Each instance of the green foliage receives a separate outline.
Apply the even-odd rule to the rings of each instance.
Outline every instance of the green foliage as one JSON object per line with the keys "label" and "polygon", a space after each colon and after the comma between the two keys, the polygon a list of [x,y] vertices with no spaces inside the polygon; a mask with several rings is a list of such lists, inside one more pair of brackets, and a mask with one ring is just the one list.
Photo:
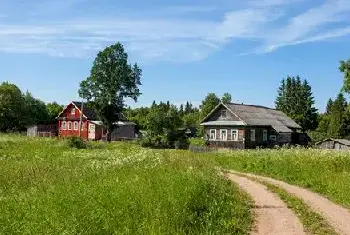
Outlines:
{"label": "green foliage", "polygon": [[228,104],[232,102],[232,98],[231,94],[227,93],[224,93],[223,98],[222,96],[221,102],[225,104]]}
{"label": "green foliage", "polygon": [[143,149],[136,145],[125,143],[112,143],[100,149],[89,149],[78,151],[67,147],[64,141],[49,139],[29,139],[22,137],[0,136],[0,172],[0,190],[1,194],[0,207],[0,234],[143,234],[175,235],[196,234],[249,234],[252,221],[251,208],[252,204],[248,197],[234,185],[220,176],[209,163],[187,151]]}
{"label": "green foliage", "polygon": [[337,98],[334,102],[331,108],[329,116],[330,117],[328,129],[328,136],[330,137],[337,138],[341,138],[345,136],[347,132],[346,117],[346,110],[347,104],[343,94],[339,93]]}
{"label": "green foliage", "polygon": [[207,144],[207,142],[202,138],[190,138],[189,141],[190,141],[190,145],[202,146],[206,146]]}
{"label": "green foliage", "polygon": [[311,91],[311,87],[306,80],[302,81],[299,76],[295,77],[288,77],[282,80],[281,84],[278,90],[278,95],[275,102],[277,110],[280,110],[296,121],[304,130],[314,130],[317,126],[317,110],[314,106],[315,101]]}
{"label": "green foliage", "polygon": [[[28,92],[27,91],[24,95],[24,100],[25,104],[24,109],[24,116],[22,117],[25,121],[25,125],[28,126],[40,123],[45,123],[49,121],[50,121],[49,112],[48,114],[47,108],[44,102],[35,98]],[[55,120],[54,118],[53,121]]]}
{"label": "green foliage", "polygon": [[55,120],[56,117],[61,113],[64,108],[63,105],[60,105],[56,102],[52,102],[54,103],[48,103],[46,106],[46,107],[49,117],[50,120]]}
{"label": "green foliage", "polygon": [[113,128],[113,123],[121,120],[124,107],[125,98],[130,98],[136,101],[141,94],[139,88],[142,70],[138,66],[137,64],[133,65],[128,64],[128,56],[121,43],[117,43],[117,44],[110,46],[99,52],[93,64],[89,77],[80,83],[79,95],[90,103],[103,123],[107,126],[108,130],[107,138],[110,142],[110,134]]}
{"label": "green foliage", "polygon": [[74,136],[70,136],[72,137],[68,137],[67,140],[68,146],[71,148],[82,149],[86,149],[87,147],[87,145],[85,141],[80,137]]}
{"label": "green foliage", "polygon": [[201,120],[205,118],[220,102],[220,99],[213,93],[209,93],[202,102],[201,106],[200,107],[200,118]]}
{"label": "green foliage", "polygon": [[175,105],[166,104],[161,102],[159,105],[156,104],[151,107],[148,114],[146,118],[145,125],[148,137],[151,142],[153,142],[155,146],[174,147],[174,141],[178,140],[181,136],[179,129],[182,127],[183,123],[177,109]]}
{"label": "green foliage", "polygon": [[25,125],[24,121],[22,118],[25,111],[25,101],[21,91],[16,85],[7,82],[3,82],[0,86],[0,132],[13,131],[18,131],[23,129]]}
{"label": "green foliage", "polygon": [[340,61],[340,65],[339,70],[344,73],[344,80],[342,90],[343,91],[347,93],[350,93],[350,59],[346,60],[348,61]]}

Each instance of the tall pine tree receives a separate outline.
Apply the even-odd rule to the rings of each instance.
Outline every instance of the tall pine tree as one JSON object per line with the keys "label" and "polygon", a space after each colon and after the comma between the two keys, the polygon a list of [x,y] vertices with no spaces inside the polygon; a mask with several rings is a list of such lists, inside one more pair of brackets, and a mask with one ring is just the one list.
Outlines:
{"label": "tall pine tree", "polygon": [[311,87],[306,80],[302,81],[300,77],[292,77],[288,76],[287,78],[282,80],[280,86],[278,90],[278,94],[275,102],[276,106],[276,109],[280,110],[296,121],[300,125],[304,131],[309,130],[314,130],[317,126],[317,110],[314,106],[315,101],[312,92]]}
{"label": "tall pine tree", "polygon": [[346,128],[346,110],[347,104],[343,94],[339,93],[331,108],[329,125],[328,128],[328,136],[330,137],[337,138],[341,138],[345,136],[347,131]]}

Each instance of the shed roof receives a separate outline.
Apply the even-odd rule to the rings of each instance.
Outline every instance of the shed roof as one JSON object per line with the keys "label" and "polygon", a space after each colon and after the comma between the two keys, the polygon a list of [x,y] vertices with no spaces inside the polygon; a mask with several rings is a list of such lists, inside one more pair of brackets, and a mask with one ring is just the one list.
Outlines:
{"label": "shed roof", "polygon": [[317,142],[316,145],[327,141],[334,141],[347,146],[350,146],[350,140],[344,139],[337,139],[327,138],[327,139]]}

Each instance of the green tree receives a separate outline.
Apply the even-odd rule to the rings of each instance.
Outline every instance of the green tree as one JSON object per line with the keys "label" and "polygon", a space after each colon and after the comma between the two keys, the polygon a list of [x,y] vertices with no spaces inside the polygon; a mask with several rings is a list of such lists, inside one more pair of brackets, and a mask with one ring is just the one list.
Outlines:
{"label": "green tree", "polygon": [[61,113],[64,107],[62,106],[64,105],[60,105],[56,102],[54,102],[46,104],[46,108],[49,116],[49,118],[51,121],[55,120],[57,116]]}
{"label": "green tree", "polygon": [[[179,114],[177,109],[174,105],[166,104],[165,103],[165,107],[162,102],[161,104],[155,106],[151,108],[146,118],[145,124],[147,132],[147,137],[150,138],[153,143],[153,145],[165,147],[169,147],[173,146],[175,139],[176,141],[176,136],[174,135],[182,125],[182,121]],[[166,111],[163,110],[169,106],[169,109]]]}
{"label": "green tree", "polygon": [[184,109],[185,114],[188,114],[192,112],[193,111],[193,107],[191,103],[187,101],[185,105],[185,111]]}
{"label": "green tree", "polygon": [[25,101],[22,94],[21,90],[15,85],[7,82],[0,83],[0,131],[2,132],[23,130],[25,125],[25,121],[23,117],[25,113]]}
{"label": "green tree", "polygon": [[344,73],[344,78],[342,90],[343,91],[347,93],[350,93],[350,59],[346,60],[348,61],[340,61],[340,65],[339,70]]}
{"label": "green tree", "polygon": [[217,97],[215,93],[209,93],[202,102],[201,106],[200,107],[200,118],[203,119],[220,103],[220,99]]}
{"label": "green tree", "polygon": [[314,130],[317,126],[317,110],[314,106],[315,102],[312,93],[311,87],[306,80],[302,81],[299,76],[293,77],[288,76],[287,78],[282,80],[281,84],[278,90],[278,94],[275,102],[276,106],[276,109],[280,110],[296,121],[303,129],[304,131],[309,130]]}
{"label": "green tree", "polygon": [[25,105],[24,110],[24,115],[23,117],[25,122],[25,126],[27,126],[41,123],[45,123],[49,121],[50,119],[45,103],[42,101],[33,97],[32,94],[27,91],[23,96]]}
{"label": "green tree", "polygon": [[346,110],[347,104],[343,94],[339,93],[336,100],[334,102],[331,109],[328,131],[329,138],[330,137],[337,138],[341,138],[345,136],[346,134]]}
{"label": "green tree", "polygon": [[326,110],[326,114],[330,114],[331,112],[331,111],[333,104],[333,100],[330,98],[327,103]]}
{"label": "green tree", "polygon": [[228,104],[232,102],[232,98],[231,94],[227,93],[224,93],[223,98],[222,96],[221,102],[225,104]]}
{"label": "green tree", "polygon": [[138,66],[137,64],[132,65],[128,64],[128,56],[121,43],[117,43],[117,44],[110,46],[99,52],[93,64],[89,77],[80,83],[79,95],[90,103],[103,123],[107,128],[107,140],[111,141],[111,133],[114,127],[114,123],[122,119],[122,113],[124,109],[126,98],[130,98],[136,102],[141,93],[140,92],[139,88],[142,70]]}

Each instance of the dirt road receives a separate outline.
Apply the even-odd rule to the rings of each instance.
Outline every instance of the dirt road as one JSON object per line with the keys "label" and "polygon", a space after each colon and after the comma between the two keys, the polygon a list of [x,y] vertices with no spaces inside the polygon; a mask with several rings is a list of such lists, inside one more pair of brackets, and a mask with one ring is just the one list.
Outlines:
{"label": "dirt road", "polygon": [[303,226],[297,217],[293,213],[284,203],[278,196],[272,193],[267,190],[266,186],[263,185],[243,177],[238,176],[234,174],[227,174],[226,176],[231,180],[236,183],[245,191],[250,194],[253,199],[255,203],[255,207],[254,211],[255,217],[255,227],[253,230],[252,235],[301,235],[305,234]]}
{"label": "dirt road", "polygon": [[301,199],[309,205],[311,209],[320,214],[324,217],[335,230],[341,235],[350,235],[350,211],[346,209],[315,193],[303,188],[270,178],[256,175],[252,174],[236,172],[232,171],[232,173],[236,173],[240,175],[256,178],[260,180],[264,180],[268,182],[284,189],[291,194],[296,196]]}

